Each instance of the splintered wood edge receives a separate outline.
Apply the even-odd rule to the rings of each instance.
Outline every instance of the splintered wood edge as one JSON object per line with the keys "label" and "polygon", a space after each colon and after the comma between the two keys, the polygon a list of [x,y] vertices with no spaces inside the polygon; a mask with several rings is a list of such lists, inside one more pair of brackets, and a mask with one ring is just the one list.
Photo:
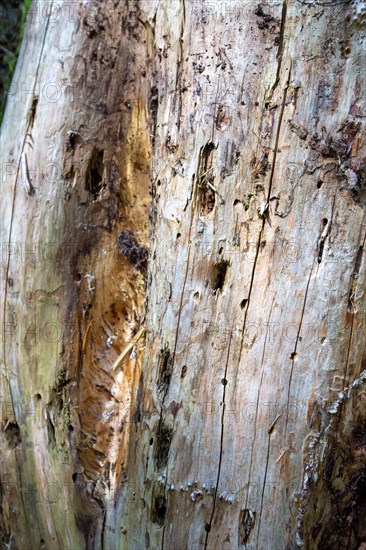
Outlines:
{"label": "splintered wood edge", "polygon": [[126,355],[129,353],[136,344],[141,337],[145,334],[146,330],[143,326],[136,334],[132,340],[124,349],[112,366],[112,370],[115,371],[121,364]]}

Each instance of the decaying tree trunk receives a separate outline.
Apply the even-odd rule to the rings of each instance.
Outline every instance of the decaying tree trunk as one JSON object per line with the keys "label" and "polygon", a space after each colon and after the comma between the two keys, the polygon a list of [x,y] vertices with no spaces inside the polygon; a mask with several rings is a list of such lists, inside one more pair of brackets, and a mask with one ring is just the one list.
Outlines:
{"label": "decaying tree trunk", "polygon": [[34,3],[7,105],[1,136],[2,234],[1,306],[3,315],[1,381],[1,542],[9,548],[204,549],[362,548],[366,545],[365,394],[366,365],[365,224],[366,190],[364,100],[365,89],[364,14],[362,3],[284,1],[267,3],[189,0]]}

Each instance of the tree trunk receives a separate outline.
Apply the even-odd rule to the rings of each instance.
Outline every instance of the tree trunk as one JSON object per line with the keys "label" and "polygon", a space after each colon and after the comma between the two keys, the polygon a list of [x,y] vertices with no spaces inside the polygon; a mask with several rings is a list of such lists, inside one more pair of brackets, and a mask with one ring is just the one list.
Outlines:
{"label": "tree trunk", "polygon": [[365,221],[366,190],[365,131],[362,102],[365,92],[363,3],[286,1],[282,3],[216,2],[174,0],[99,3],[33,5],[5,113],[1,139],[3,205],[1,298],[3,315],[1,383],[1,541],[10,548],[203,549],[363,548],[366,544],[365,395],[366,364]]}

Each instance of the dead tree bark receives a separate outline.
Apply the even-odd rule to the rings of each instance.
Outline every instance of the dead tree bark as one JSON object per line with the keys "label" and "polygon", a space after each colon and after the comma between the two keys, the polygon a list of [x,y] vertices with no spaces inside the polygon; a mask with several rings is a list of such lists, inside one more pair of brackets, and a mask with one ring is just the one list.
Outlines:
{"label": "dead tree bark", "polygon": [[7,106],[2,133],[2,302],[3,319],[1,508],[2,542],[14,548],[208,548],[213,549],[362,548],[366,541],[363,517],[366,509],[364,381],[366,377],[365,212],[366,199],[365,126],[361,103],[365,93],[364,14],[363,3],[290,1],[263,3],[190,0],[55,4],[46,12],[34,5]]}

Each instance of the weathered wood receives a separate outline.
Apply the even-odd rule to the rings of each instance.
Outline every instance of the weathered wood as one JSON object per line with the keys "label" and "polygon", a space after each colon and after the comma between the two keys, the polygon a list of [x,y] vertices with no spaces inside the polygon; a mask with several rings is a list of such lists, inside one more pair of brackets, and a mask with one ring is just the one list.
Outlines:
{"label": "weathered wood", "polygon": [[[153,242],[149,296],[147,354],[140,387],[139,426],[132,445],[125,500],[120,499],[126,533],[124,548],[195,548],[287,548],[303,544],[307,547],[343,547],[362,530],[356,510],[363,500],[361,482],[349,484],[350,475],[363,476],[364,443],[359,439],[343,478],[320,483],[318,475],[329,467],[333,450],[339,455],[344,444],[351,448],[353,428],[363,431],[362,384],[352,387],[339,419],[332,410],[339,391],[348,389],[364,370],[365,346],[364,244],[365,234],[364,126],[361,109],[365,83],[363,72],[362,21],[354,19],[356,7],[308,5],[294,2],[280,4],[171,2],[155,12],[156,78],[159,101],[151,175],[156,183],[156,222]],[[337,482],[347,496],[349,517],[335,509]],[[358,191],[352,192],[352,176],[357,173]],[[350,290],[356,283],[357,300],[354,304]]]}
{"label": "weathered wood", "polygon": [[[365,18],[361,1],[352,4],[290,1],[268,2],[139,1],[76,4],[74,17],[30,21],[14,81],[36,90],[52,82],[64,93],[56,104],[28,94],[24,103],[14,94],[8,102],[2,133],[2,243],[16,243],[2,265],[3,357],[1,466],[3,542],[18,548],[183,548],[362,548],[366,541],[363,524],[365,455],[365,204],[364,42]],[[44,491],[51,482],[62,488],[62,497],[37,500],[28,489],[29,483]],[[35,243],[43,259],[20,256],[19,243]],[[53,178],[45,175],[51,161],[61,168]],[[31,173],[37,163],[41,168],[38,180]],[[141,329],[147,333],[135,343]]]}

